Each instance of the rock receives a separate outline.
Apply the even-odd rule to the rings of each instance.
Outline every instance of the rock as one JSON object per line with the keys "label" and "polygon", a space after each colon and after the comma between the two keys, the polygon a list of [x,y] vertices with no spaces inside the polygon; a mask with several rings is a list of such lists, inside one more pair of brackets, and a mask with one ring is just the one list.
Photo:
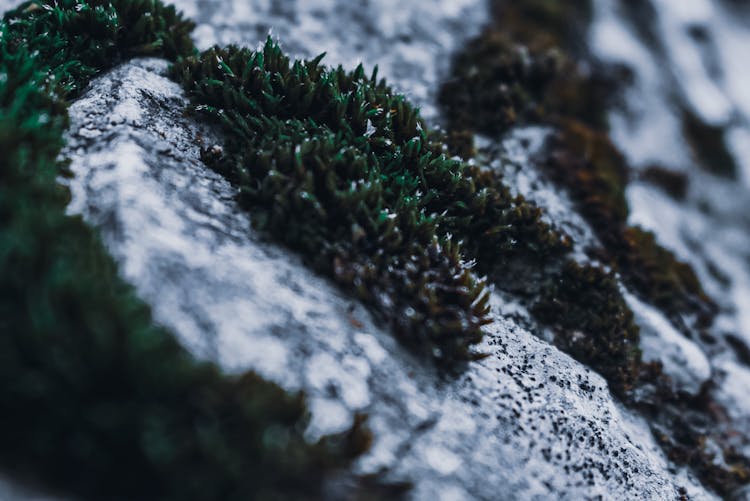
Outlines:
{"label": "rock", "polygon": [[[229,373],[253,369],[290,390],[304,390],[312,411],[310,439],[346,428],[356,413],[366,413],[375,438],[372,450],[355,465],[358,473],[382,472],[389,480],[411,480],[413,499],[581,498],[676,499],[683,486],[692,500],[713,498],[687,471],[670,463],[653,439],[648,422],[613,399],[601,377],[522,328],[533,323],[519,300],[493,293],[494,320],[480,349],[491,355],[448,377],[408,353],[358,304],[304,266],[298,257],[265,241],[234,202],[233,187],[200,162],[200,148],[221,147],[221,136],[183,115],[186,100],[179,86],[165,78],[165,61],[142,58],[100,76],[70,109],[71,123],[63,156],[71,158],[73,200],[69,209],[97,227],[124,276],[153,308],[156,320],[171,329],[195,355],[218,362]],[[694,394],[708,381],[719,387],[714,396],[746,436],[750,420],[747,390],[750,372],[741,354],[750,344],[750,205],[749,99],[744,84],[742,41],[750,28],[725,2],[691,1],[691,10],[666,1],[642,1],[655,15],[643,25],[615,0],[597,0],[589,45],[599,58],[629,67],[635,84],[624,92],[624,106],[612,113],[613,139],[637,169],[656,163],[687,172],[691,182],[686,200],[679,203],[646,183],[634,183],[627,189],[632,221],[656,232],[661,242],[691,264],[721,309],[713,342],[687,338],[651,307],[629,297],[642,331],[645,358],[661,360],[678,387]],[[327,50],[326,64],[380,66],[380,73],[414,101],[433,124],[441,121],[434,99],[439,82],[447,74],[450,54],[479,31],[488,14],[483,0],[437,0],[427,9],[422,1],[390,0],[357,3],[338,0],[183,0],[178,6],[198,22],[195,38],[202,49],[214,43],[256,45],[271,31],[289,52],[310,57]],[[568,198],[526,162],[545,130],[517,130],[504,140],[485,138],[485,148],[511,160],[507,173],[516,191],[540,203],[549,218],[575,236],[577,248],[595,238]],[[718,179],[700,170],[684,139],[674,101],[711,123],[726,127],[726,141],[740,168],[737,181]],[[39,499],[10,481],[0,481],[0,499]],[[737,448],[750,454],[748,440],[738,439]],[[727,343],[723,333],[734,333],[735,344]],[[0,0],[0,11],[17,3]]]}
{"label": "rock", "polygon": [[85,94],[70,107],[71,124],[64,154],[72,160],[70,213],[79,213],[98,228],[127,280],[135,284],[140,296],[152,305],[156,320],[173,330],[196,355],[217,361],[228,371],[255,370],[291,390],[302,389],[308,396],[312,413],[310,438],[344,429],[356,413],[366,413],[375,438],[374,447],[356,466],[359,472],[385,472],[387,478],[414,482],[414,499],[495,499],[500,485],[509,497],[632,497],[673,499],[683,485],[697,498],[711,497],[685,471],[676,475],[651,436],[646,422],[616,404],[601,377],[509,321],[496,317],[481,348],[492,356],[471,365],[457,377],[440,376],[432,366],[411,356],[358,305],[303,266],[299,259],[261,239],[251,228],[248,218],[234,205],[232,187],[201,163],[198,149],[221,143],[219,138],[185,118],[181,110],[186,103],[180,88],[162,75],[167,63],[154,59],[130,62],[95,80]]}

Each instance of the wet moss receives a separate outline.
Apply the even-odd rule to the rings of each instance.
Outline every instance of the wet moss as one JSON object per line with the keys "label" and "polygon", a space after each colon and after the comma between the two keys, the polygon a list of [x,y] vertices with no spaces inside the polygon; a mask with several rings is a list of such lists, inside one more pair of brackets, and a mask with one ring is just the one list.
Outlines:
{"label": "wet moss", "polygon": [[149,310],[119,277],[116,267],[96,235],[80,218],[65,215],[69,193],[55,181],[64,171],[56,161],[67,120],[65,100],[81,92],[92,75],[132,55],[186,56],[194,52],[188,36],[191,24],[157,1],[58,1],[30,2],[5,15],[0,25],[0,147],[4,153],[0,170],[0,407],[4,422],[0,437],[0,465],[15,475],[89,499],[318,499],[330,474],[344,468],[369,445],[369,436],[359,420],[348,432],[310,443],[303,437],[309,416],[302,395],[291,394],[253,374],[226,376],[214,364],[197,361],[164,329],[154,325]]}
{"label": "wet moss", "polygon": [[237,48],[211,49],[197,57],[185,59],[174,68],[174,75],[184,84],[198,111],[223,124],[227,139],[225,146],[206,153],[207,162],[240,187],[239,203],[252,213],[254,224],[288,246],[302,253],[312,266],[358,296],[394,329],[397,336],[408,346],[447,365],[477,357],[470,348],[481,339],[481,326],[488,322],[487,293],[484,282],[475,276],[473,258],[499,265],[520,253],[540,256],[566,247],[564,239],[542,223],[540,210],[512,195],[495,172],[447,157],[437,134],[427,130],[417,110],[375,75],[367,75],[361,66],[351,72],[323,67],[319,59],[292,62],[271,39],[257,52]]}
{"label": "wet moss", "polygon": [[725,139],[726,131],[724,127],[708,124],[694,112],[685,109],[682,116],[683,133],[697,165],[703,167],[706,171],[715,175],[732,179],[737,177],[738,168],[733,156],[729,150]]}

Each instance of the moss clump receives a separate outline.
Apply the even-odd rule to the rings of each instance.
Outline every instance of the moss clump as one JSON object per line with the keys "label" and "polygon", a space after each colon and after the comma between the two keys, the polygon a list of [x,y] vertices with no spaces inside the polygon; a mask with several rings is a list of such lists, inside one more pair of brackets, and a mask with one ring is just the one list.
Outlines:
{"label": "moss clump", "polygon": [[542,294],[542,298],[533,308],[534,315],[542,321],[554,327],[556,334],[555,342],[574,357],[590,365],[609,381],[611,389],[619,396],[626,396],[637,380],[641,369],[641,353],[639,347],[639,331],[633,320],[633,314],[623,301],[615,275],[596,267],[582,266],[570,261],[556,279],[547,284]]}
{"label": "moss clump", "polygon": [[195,51],[190,36],[194,24],[177,13],[173,6],[167,6],[156,0],[38,0],[25,3],[4,15],[6,43],[11,51],[26,45],[29,53],[38,52],[38,60],[53,71],[55,87],[67,97],[73,96],[85,86],[89,78],[101,70],[133,57],[154,55],[172,59],[190,54]]}
{"label": "moss clump", "polygon": [[569,54],[575,52],[575,22],[587,18],[587,2],[560,3],[535,0],[530,2],[494,2],[494,23],[454,59],[454,77],[446,82],[441,91],[441,102],[450,118],[448,130],[455,150],[464,156],[472,153],[472,131],[498,136],[517,123],[547,123],[556,129],[549,146],[549,154],[540,162],[553,180],[569,189],[580,210],[595,230],[604,248],[593,253],[622,272],[625,282],[644,299],[657,305],[681,325],[683,314],[698,314],[702,327],[711,322],[711,313],[716,308],[703,291],[692,270],[652,239],[644,238],[640,230],[627,228],[629,209],[625,195],[629,174],[627,162],[611,141],[607,132],[605,105],[609,98],[602,94],[597,76],[584,74]]}
{"label": "moss clump", "polygon": [[525,0],[521,1],[507,0],[493,0],[491,4],[494,22],[513,40],[530,47],[532,50],[563,49],[567,51],[578,52],[585,50],[585,44],[582,40],[581,34],[591,21],[593,10],[591,0],[571,0],[564,2],[556,0]]}
{"label": "moss clump", "polygon": [[[471,42],[454,58],[453,77],[441,88],[440,101],[449,119],[448,130],[453,149],[465,156],[472,155],[472,135],[474,131],[497,136],[519,123],[551,123],[560,126],[555,141],[566,148],[556,148],[548,160],[556,179],[567,182],[578,191],[573,195],[586,200],[589,217],[600,220],[599,228],[608,228],[612,219],[616,220],[615,233],[628,217],[624,191],[628,171],[623,158],[611,154],[616,151],[604,134],[595,134],[591,126],[605,128],[604,97],[597,81],[584,75],[572,58],[559,48],[576,46],[577,23],[588,18],[590,6],[588,2],[549,2],[543,0],[526,2],[493,2],[493,23],[480,36]],[[617,394],[624,397],[638,377],[640,360],[638,350],[638,330],[613,278],[597,267],[581,266],[568,262],[564,252],[548,254],[542,276],[534,275],[534,261],[524,259],[501,271],[486,268],[501,288],[508,288],[508,270],[520,276],[514,291],[533,297],[541,292],[541,299],[533,310],[542,321],[557,327],[557,340],[580,360],[602,371]],[[596,290],[586,301],[571,291]],[[477,261],[480,267],[494,259],[491,255]],[[578,308],[573,306],[579,298],[582,302]],[[548,282],[540,291],[537,284]]]}
{"label": "moss clump", "polygon": [[469,43],[454,59],[452,77],[442,85],[438,100],[444,108],[449,119],[448,137],[452,148],[463,157],[473,156],[473,134],[467,131],[479,130],[491,134],[501,134],[520,120],[535,120],[544,115],[543,102],[547,88],[560,68],[561,60],[553,53],[545,53],[533,58],[526,47],[515,45],[502,31],[491,30]]}
{"label": "moss clump", "polygon": [[564,243],[540,221],[539,210],[512,196],[495,173],[446,157],[441,143],[428,133],[416,109],[374,75],[366,75],[361,65],[353,72],[322,67],[319,59],[291,62],[271,40],[258,52],[235,48],[209,50],[176,66],[173,74],[184,84],[198,110],[221,122],[228,137],[223,151],[208,152],[206,161],[240,187],[239,203],[252,212],[254,223],[288,246],[303,253],[314,267],[357,295],[392,325],[398,337],[414,350],[427,353],[444,364],[476,358],[469,348],[481,339],[481,326],[488,321],[487,292],[464,256],[491,256],[496,262],[520,253],[541,254]]}
{"label": "moss clump", "polygon": [[[590,255],[620,274],[624,282],[641,298],[661,308],[677,326],[690,335],[696,330],[705,335],[717,308],[703,290],[693,270],[657,243],[653,233],[627,226],[629,209],[625,193],[629,177],[629,166],[608,137],[605,111],[612,94],[602,93],[601,76],[588,70],[597,64],[587,59],[577,34],[590,14],[590,3],[537,0],[518,2],[495,0],[491,25],[479,38],[469,43],[454,59],[454,77],[446,82],[439,96],[449,121],[448,126],[453,149],[466,156],[472,153],[474,131],[499,137],[515,124],[543,123],[555,128],[547,154],[539,162],[554,181],[567,188],[602,242],[602,248],[589,249]],[[541,291],[534,290],[538,277],[526,281],[532,294],[540,292],[540,298],[531,311],[539,320],[555,329],[555,342],[579,360],[591,366],[607,378],[613,391],[627,402],[650,412],[655,433],[663,438],[664,449],[677,461],[691,465],[705,483],[724,495],[748,479],[748,460],[727,450],[721,459],[708,452],[706,424],[721,421],[713,412],[719,407],[706,395],[700,405],[677,393],[658,363],[643,363],[639,349],[638,328],[612,274],[595,267],[566,262],[563,254],[549,258],[547,270]],[[722,131],[699,124],[687,117],[685,130],[697,158],[717,171],[731,164]],[[659,181],[674,196],[683,197],[687,188],[686,180],[647,170],[642,179]],[[731,438],[708,433],[722,448]],[[576,62],[576,56],[583,56],[585,63]],[[557,275],[555,267],[563,266]]]}
{"label": "moss clump", "polygon": [[17,475],[88,498],[173,499],[312,499],[320,496],[328,474],[345,466],[369,444],[369,436],[358,422],[349,432],[310,444],[302,436],[308,420],[304,400],[251,373],[240,376],[224,376],[215,365],[194,360],[165,329],[154,326],[148,309],[118,277],[116,267],[96,235],[80,218],[64,215],[69,193],[55,182],[61,170],[56,162],[67,121],[65,99],[80,91],[93,74],[133,54],[184,56],[193,52],[188,35],[191,24],[157,1],[49,1],[27,3],[6,15],[0,25],[0,147],[4,153],[0,178],[0,404],[4,424],[0,436],[0,464]]}
{"label": "moss clump", "polygon": [[737,177],[738,168],[732,154],[729,150],[725,139],[726,131],[724,127],[709,124],[692,111],[684,110],[682,118],[683,122],[683,134],[691,150],[696,163],[707,171],[715,175],[732,179]]}

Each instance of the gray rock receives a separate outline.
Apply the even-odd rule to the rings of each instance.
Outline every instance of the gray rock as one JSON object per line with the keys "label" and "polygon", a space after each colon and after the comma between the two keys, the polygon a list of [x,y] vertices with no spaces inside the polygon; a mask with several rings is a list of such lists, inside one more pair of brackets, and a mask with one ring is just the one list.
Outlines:
{"label": "gray rock", "polygon": [[[603,379],[561,352],[499,316],[488,328],[482,350],[492,355],[453,378],[441,376],[430,365],[410,355],[357,304],[302,265],[298,258],[262,240],[251,228],[249,220],[233,202],[234,189],[200,162],[198,147],[216,144],[218,137],[186,119],[181,111],[186,102],[179,87],[161,75],[166,64],[155,59],[131,62],[95,80],[86,94],[70,108],[71,121],[65,154],[71,158],[73,172],[71,213],[80,213],[99,230],[124,275],[153,308],[156,320],[173,330],[194,354],[217,362],[228,371],[255,370],[291,390],[303,390],[308,396],[312,414],[309,438],[344,429],[358,412],[366,413],[375,436],[374,448],[355,465],[358,472],[384,472],[389,479],[414,481],[413,499],[580,498],[584,497],[675,499],[677,486],[686,486],[697,499],[711,497],[684,471],[676,473],[653,440],[646,423],[614,402]],[[498,311],[502,299],[496,295],[493,300]]]}
{"label": "gray rock", "polygon": [[[289,389],[306,391],[313,416],[309,438],[344,429],[358,412],[367,413],[376,439],[372,451],[355,466],[358,472],[384,472],[390,479],[414,481],[414,499],[580,499],[676,499],[678,486],[685,486],[694,500],[712,497],[687,472],[669,463],[653,440],[647,423],[612,399],[602,378],[513,322],[506,313],[524,316],[525,304],[511,297],[492,294],[495,322],[488,326],[483,350],[492,355],[451,379],[409,354],[357,304],[325,280],[311,273],[297,257],[263,240],[233,201],[234,189],[200,162],[199,149],[221,143],[220,136],[182,116],[185,99],[179,87],[163,76],[165,61],[141,59],[100,77],[72,108],[67,151],[76,176],[70,183],[74,198],[69,210],[97,226],[123,274],[153,308],[156,320],[170,328],[196,356],[216,361],[229,372],[253,369]],[[612,113],[613,137],[636,168],[655,162],[690,173],[692,185],[687,201],[675,202],[650,185],[635,182],[628,190],[633,222],[645,226],[698,271],[699,277],[721,308],[713,345],[685,338],[656,310],[628,297],[642,331],[645,358],[661,360],[679,387],[694,394],[705,381],[714,381],[716,396],[739,430],[750,431],[749,363],[726,343],[725,332],[750,345],[750,118],[743,44],[750,32],[746,17],[734,15],[729,1],[695,0],[687,3],[652,0],[642,3],[653,8],[649,40],[616,0],[597,0],[589,45],[601,59],[630,66],[636,83],[626,91],[624,108]],[[327,64],[380,66],[380,73],[421,106],[432,125],[441,123],[434,97],[440,81],[448,74],[450,54],[480,29],[487,16],[485,0],[384,1],[302,0],[181,0],[175,4],[198,22],[196,41],[203,48],[214,43],[259,44],[271,30],[286,50],[305,57],[327,51]],[[544,130],[529,130],[504,138],[484,138],[484,149],[499,158],[513,189],[544,206],[548,218],[574,236],[579,246],[596,238],[568,199],[528,163],[530,152],[516,139],[543,136]],[[682,137],[674,101],[690,107],[710,122],[727,125],[727,140],[742,171],[738,182],[720,181],[697,170]],[[0,499],[37,499],[3,479],[0,483]],[[687,36],[696,25],[709,35],[701,41]],[[18,3],[0,0],[0,11]],[[750,453],[748,440],[736,444]]]}

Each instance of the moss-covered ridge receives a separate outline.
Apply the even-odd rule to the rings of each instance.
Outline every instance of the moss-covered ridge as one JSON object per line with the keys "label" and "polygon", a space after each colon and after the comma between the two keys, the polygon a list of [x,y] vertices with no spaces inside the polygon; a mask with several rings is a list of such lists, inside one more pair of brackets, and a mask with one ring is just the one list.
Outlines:
{"label": "moss-covered ridge", "polygon": [[32,1],[5,15],[0,25],[0,223],[0,413],[4,417],[0,438],[0,461],[4,470],[88,498],[173,499],[305,499],[318,497],[328,472],[344,467],[368,445],[369,436],[358,423],[347,433],[310,444],[303,437],[308,414],[303,400],[254,375],[226,376],[214,364],[198,362],[182,348],[169,332],[154,325],[148,308],[137,299],[132,288],[123,283],[97,235],[78,218],[64,215],[69,193],[55,181],[63,171],[56,161],[67,122],[66,101],[81,91],[93,75],[134,55],[187,56],[194,51],[188,35],[192,24],[158,1],[83,1]]}
{"label": "moss-covered ridge", "polygon": [[[627,285],[646,301],[659,307],[680,327],[685,315],[697,317],[697,329],[711,322],[716,309],[714,302],[706,295],[693,270],[657,244],[653,235],[639,228],[627,228],[629,208],[624,194],[630,175],[626,161],[609,139],[606,111],[617,84],[604,72],[591,70],[597,63],[585,57],[586,49],[580,35],[592,14],[589,0],[566,2],[531,0],[520,2],[494,0],[493,5],[493,21],[483,34],[471,41],[454,59],[452,76],[441,89],[440,100],[448,118],[449,137],[455,151],[464,155],[471,155],[474,132],[492,135],[502,134],[515,124],[541,123],[554,126],[555,132],[548,157],[540,162],[554,180],[569,189],[580,210],[597,233],[606,252],[595,252],[596,256],[617,268]],[[713,146],[706,150],[717,151],[719,141],[709,132],[703,134]],[[692,129],[697,137],[702,129],[695,125]],[[727,163],[725,154],[714,163]]]}
{"label": "moss-covered ridge", "polygon": [[304,255],[312,265],[358,296],[393,327],[398,337],[412,348],[447,364],[477,357],[469,348],[481,339],[481,326],[488,321],[487,290],[472,270],[474,257],[491,255],[496,263],[518,254],[545,255],[563,250],[567,243],[540,220],[540,210],[511,195],[495,173],[446,156],[442,143],[427,129],[411,104],[360,66],[352,72],[322,67],[319,59],[292,62],[271,39],[257,52],[233,47],[209,50],[197,57],[185,59],[174,67],[174,76],[184,84],[198,111],[222,122],[227,139],[223,150],[206,151],[206,161],[240,187],[239,202],[253,213],[254,224]]}

